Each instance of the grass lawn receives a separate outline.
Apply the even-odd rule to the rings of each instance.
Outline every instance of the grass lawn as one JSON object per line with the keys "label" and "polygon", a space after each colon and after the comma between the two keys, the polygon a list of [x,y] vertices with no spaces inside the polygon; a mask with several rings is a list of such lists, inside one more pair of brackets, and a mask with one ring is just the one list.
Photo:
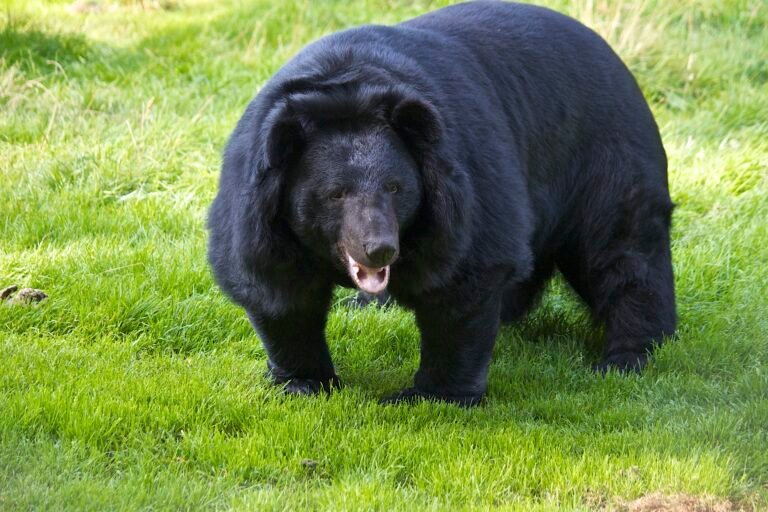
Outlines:
{"label": "grass lawn", "polygon": [[215,288],[205,260],[205,216],[216,187],[221,150],[232,127],[259,86],[302,46],[325,33],[365,22],[393,23],[444,4],[429,1],[179,0],[162,7],[125,1],[71,9],[71,2],[2,0],[0,12],[0,288],[14,283],[44,290],[51,297],[36,305],[0,303],[0,510],[63,509],[442,510],[499,508],[507,510],[647,510],[653,499],[665,510],[766,510],[768,503],[768,5],[764,0],[546,0],[546,4],[579,18],[605,36],[634,71],[658,119],[670,160],[670,183],[676,208],[673,242],[680,320],[679,340],[662,348],[642,376],[595,375],[588,369],[600,356],[600,334],[566,286],[556,281],[540,307],[523,325],[504,328],[498,340],[486,405],[469,411],[441,404],[389,407],[378,406],[378,397],[407,385],[418,364],[418,334],[412,314],[400,309],[352,311],[342,304],[351,291],[339,289],[328,325],[328,341],[346,388],[328,397],[288,399],[266,384],[264,353],[245,316]]}

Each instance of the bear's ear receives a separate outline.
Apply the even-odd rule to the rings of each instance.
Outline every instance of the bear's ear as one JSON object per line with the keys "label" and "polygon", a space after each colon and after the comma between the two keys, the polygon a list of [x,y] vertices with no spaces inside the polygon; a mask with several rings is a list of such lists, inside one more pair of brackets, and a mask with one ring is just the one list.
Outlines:
{"label": "bear's ear", "polygon": [[280,101],[269,109],[265,115],[253,114],[242,119],[238,129],[245,127],[232,138],[225,154],[222,176],[233,176],[229,188],[235,217],[233,229],[234,245],[246,269],[257,269],[277,259],[284,258],[284,253],[291,248],[290,241],[285,235],[285,228],[279,220],[281,194],[286,180],[286,170],[298,157],[305,143],[305,137],[301,122],[290,110],[285,101]]}
{"label": "bear's ear", "polygon": [[265,118],[260,128],[256,134],[256,139],[254,143],[256,175],[272,169],[279,169],[288,165],[296,159],[305,142],[305,135],[300,120],[290,112],[284,103],[274,107]]}
{"label": "bear's ear", "polygon": [[409,98],[405,98],[394,106],[389,115],[389,121],[392,127],[409,147],[418,161],[422,160],[429,151],[433,150],[442,137],[443,131],[442,121],[439,114],[433,105],[425,100]]}

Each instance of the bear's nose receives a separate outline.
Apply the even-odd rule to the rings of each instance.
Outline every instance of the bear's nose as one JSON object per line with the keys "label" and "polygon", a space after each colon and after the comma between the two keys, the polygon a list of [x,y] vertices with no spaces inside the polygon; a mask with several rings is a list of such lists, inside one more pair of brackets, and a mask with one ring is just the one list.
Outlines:
{"label": "bear's nose", "polygon": [[364,244],[364,249],[367,257],[373,267],[379,268],[384,267],[390,264],[395,256],[397,251],[395,245],[390,242],[384,241],[377,241]]}

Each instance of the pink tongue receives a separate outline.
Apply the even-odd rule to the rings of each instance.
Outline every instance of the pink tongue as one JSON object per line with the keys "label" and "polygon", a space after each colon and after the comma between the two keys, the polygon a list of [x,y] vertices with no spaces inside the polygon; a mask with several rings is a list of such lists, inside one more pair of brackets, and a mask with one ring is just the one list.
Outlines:
{"label": "pink tongue", "polygon": [[363,291],[373,294],[377,294],[385,290],[389,280],[389,266],[381,268],[373,268],[367,267],[357,262],[347,253],[349,270],[355,284]]}

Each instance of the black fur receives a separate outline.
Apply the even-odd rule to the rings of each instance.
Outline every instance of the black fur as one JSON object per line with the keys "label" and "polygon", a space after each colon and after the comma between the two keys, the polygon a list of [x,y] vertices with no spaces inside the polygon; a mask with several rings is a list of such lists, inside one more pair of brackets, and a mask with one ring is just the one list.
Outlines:
{"label": "black fur", "polygon": [[338,382],[323,333],[333,285],[353,286],[344,266],[344,249],[352,254],[371,231],[394,234],[400,244],[387,289],[398,302],[414,310],[421,333],[421,363],[413,386],[393,397],[395,401],[427,396],[472,405],[485,395],[490,357],[500,322],[516,320],[525,314],[557,268],[606,327],[605,357],[599,368],[640,369],[653,346],[674,333],[676,319],[669,239],[671,204],[667,183],[667,161],[655,121],[631,73],[602,39],[574,20],[544,8],[503,2],[477,2],[445,8],[393,27],[366,26],[330,35],[307,47],[276,74],[250,104],[231,137],[225,153],[219,191],[211,209],[209,258],[219,285],[246,310],[268,353],[272,378],[300,394],[325,389]]}

